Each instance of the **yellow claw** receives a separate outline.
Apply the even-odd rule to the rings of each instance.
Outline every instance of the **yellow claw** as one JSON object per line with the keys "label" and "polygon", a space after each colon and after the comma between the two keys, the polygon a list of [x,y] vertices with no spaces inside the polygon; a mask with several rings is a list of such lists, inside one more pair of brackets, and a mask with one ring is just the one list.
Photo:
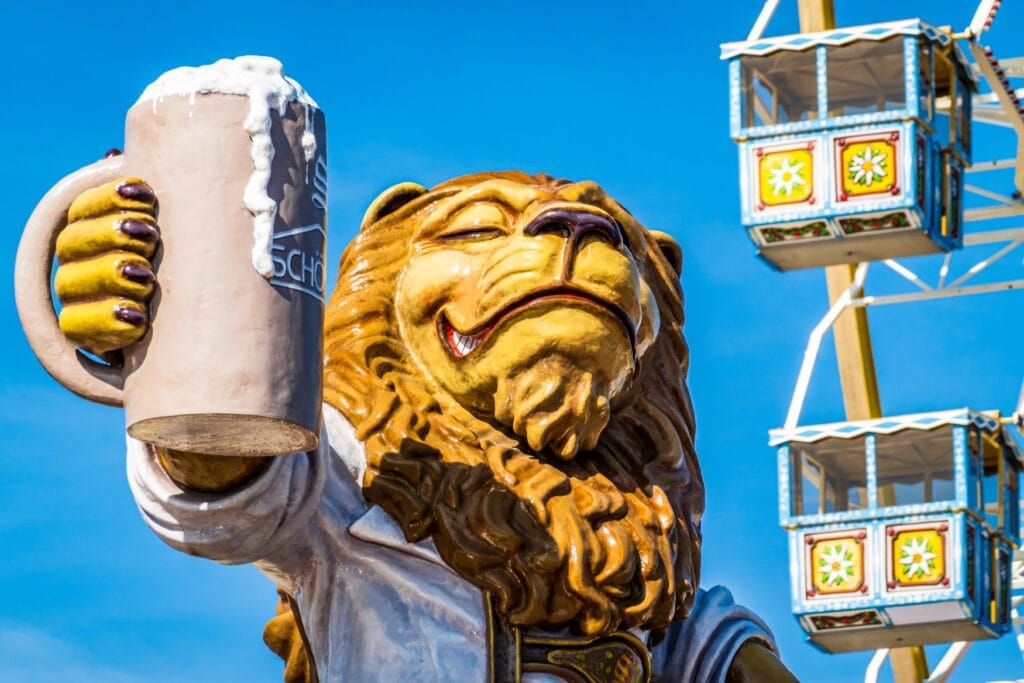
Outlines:
{"label": "yellow claw", "polygon": [[154,218],[149,213],[134,211],[107,215],[76,221],[66,226],[58,236],[56,244],[56,254],[60,263],[93,257],[114,250],[129,251],[148,258],[152,257],[158,245],[158,235]]}
{"label": "yellow claw", "polygon": [[[137,302],[126,299],[112,297],[104,299],[68,305],[61,310],[59,320],[61,330],[73,343],[93,353],[100,354],[124,348],[140,340],[145,334],[148,328],[146,321],[148,317],[145,307]],[[122,318],[132,318],[131,322]]]}
{"label": "yellow claw", "polygon": [[86,190],[76,197],[69,208],[68,215],[68,223],[109,214],[130,211],[154,214],[156,206],[155,193],[143,179],[136,177],[126,177],[116,181]]}
{"label": "yellow claw", "polygon": [[55,277],[55,288],[58,298],[65,304],[111,297],[123,297],[142,302],[151,298],[154,288],[151,264],[144,256],[124,251],[112,251],[93,258],[66,263],[59,268]]}

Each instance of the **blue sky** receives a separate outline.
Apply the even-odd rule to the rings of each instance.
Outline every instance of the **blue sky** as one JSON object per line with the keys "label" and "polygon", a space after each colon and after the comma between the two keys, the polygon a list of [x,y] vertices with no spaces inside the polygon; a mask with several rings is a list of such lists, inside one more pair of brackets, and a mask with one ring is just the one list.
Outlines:
{"label": "blue sky", "polygon": [[[826,309],[824,278],[819,270],[778,275],[756,259],[738,221],[737,154],[728,134],[726,68],[718,59],[718,42],[744,38],[760,7],[758,0],[710,3],[664,2],[357,3],[249,2],[131,4],[23,3],[0,10],[0,41],[7,56],[4,160],[0,174],[5,193],[0,263],[11,274],[19,232],[37,199],[60,177],[121,144],[124,113],[148,82],[169,68],[244,54],[275,55],[321,104],[329,120],[330,273],[375,193],[401,180],[430,184],[471,171],[513,168],[599,182],[647,225],[676,235],[686,253],[687,332],[692,354],[691,385],[699,421],[698,440],[708,490],[703,581],[728,585],[740,600],[763,615],[777,635],[785,660],[802,680],[861,681],[868,654],[826,656],[807,645],[790,613],[785,535],[777,526],[775,462],[766,431],[782,423],[808,333]],[[269,683],[280,679],[280,666],[259,640],[275,602],[272,584],[251,567],[225,567],[174,553],[148,532],[135,510],[124,476],[122,414],[75,398],[44,374],[20,333],[8,279],[0,310],[6,368],[0,391],[0,565],[0,680],[140,682],[216,681]],[[957,407],[1012,409],[1024,369],[1019,351],[1020,295],[1000,295],[871,310],[883,408],[891,414]],[[967,25],[973,2],[906,0],[899,3],[838,1],[838,22],[847,25],[917,16],[936,24]],[[974,645],[954,681],[976,681],[1024,677],[1024,666],[1011,638]],[[826,343],[805,409],[805,424],[843,418],[831,343]],[[1008,2],[989,38],[999,56],[1020,54],[1024,7]],[[1009,157],[1013,137],[1004,132],[979,137],[980,152]],[[768,34],[796,31],[795,0],[785,0]],[[893,277],[877,272],[877,292],[895,285]],[[1020,275],[1020,254],[999,271]],[[922,271],[935,273],[936,259],[915,259]]]}

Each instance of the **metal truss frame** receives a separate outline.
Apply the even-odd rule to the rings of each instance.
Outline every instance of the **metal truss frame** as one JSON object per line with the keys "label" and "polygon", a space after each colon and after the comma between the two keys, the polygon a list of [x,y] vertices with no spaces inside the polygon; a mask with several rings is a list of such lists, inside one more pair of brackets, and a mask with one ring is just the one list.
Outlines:
{"label": "metal truss frame", "polygon": [[823,338],[842,313],[849,308],[854,308],[913,302],[1013,290],[1024,289],[1024,278],[970,285],[966,283],[994,263],[1005,257],[1024,243],[1024,227],[964,235],[965,245],[1004,244],[998,250],[974,263],[949,283],[950,254],[945,255],[936,285],[930,285],[909,268],[891,258],[880,262],[915,286],[916,290],[884,295],[864,295],[863,291],[871,263],[860,263],[855,272],[853,283],[836,301],[811,332],[783,429],[790,430],[797,427]]}

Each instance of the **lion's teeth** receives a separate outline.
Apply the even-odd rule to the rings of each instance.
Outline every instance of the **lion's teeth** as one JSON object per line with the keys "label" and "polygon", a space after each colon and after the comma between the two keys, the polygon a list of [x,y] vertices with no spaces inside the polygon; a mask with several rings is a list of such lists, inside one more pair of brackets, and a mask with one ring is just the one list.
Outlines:
{"label": "lion's teeth", "polygon": [[465,356],[472,352],[480,344],[480,339],[470,336],[462,334],[455,330],[452,330],[452,337],[455,349],[460,356]]}

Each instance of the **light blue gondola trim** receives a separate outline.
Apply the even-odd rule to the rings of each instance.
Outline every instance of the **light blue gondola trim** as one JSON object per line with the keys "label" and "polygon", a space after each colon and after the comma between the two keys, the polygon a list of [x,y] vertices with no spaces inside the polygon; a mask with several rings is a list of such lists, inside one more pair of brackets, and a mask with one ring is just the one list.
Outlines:
{"label": "light blue gondola trim", "polygon": [[769,445],[773,447],[789,442],[813,443],[828,438],[853,439],[869,433],[890,434],[908,429],[929,430],[946,425],[967,425],[971,424],[988,433],[993,433],[1000,429],[1000,422],[998,416],[962,408],[953,410],[921,413],[899,416],[891,416],[872,420],[839,422],[826,424],[797,427],[793,429],[774,429],[769,432]]}
{"label": "light blue gondola trim", "polygon": [[[918,19],[911,19],[852,27],[813,33],[794,34],[771,38],[764,38],[753,41],[741,41],[722,43],[720,59],[725,60],[744,55],[760,56],[782,50],[799,51],[817,45],[841,46],[860,40],[881,41],[897,35],[922,35],[932,41],[944,46],[949,44],[951,39],[948,34]],[[961,61],[966,61],[960,52]]]}

